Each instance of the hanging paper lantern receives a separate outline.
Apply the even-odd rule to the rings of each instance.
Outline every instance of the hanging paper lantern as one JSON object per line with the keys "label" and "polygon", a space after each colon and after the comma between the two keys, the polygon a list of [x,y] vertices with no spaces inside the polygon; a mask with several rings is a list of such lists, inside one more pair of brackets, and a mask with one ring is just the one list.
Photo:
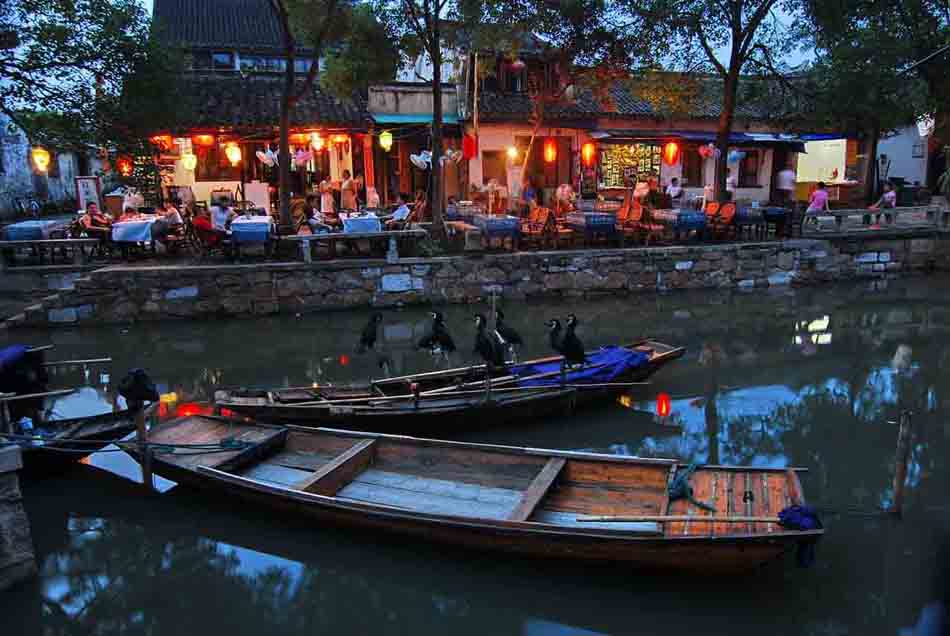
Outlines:
{"label": "hanging paper lantern", "polygon": [[212,147],[215,143],[215,139],[214,135],[206,134],[202,134],[198,135],[195,135],[192,139],[194,145],[205,147]]}
{"label": "hanging paper lantern", "polygon": [[331,138],[331,142],[335,144],[339,144],[348,143],[349,139],[348,135],[342,134],[334,134]]}
{"label": "hanging paper lantern", "polygon": [[36,169],[38,171],[45,174],[49,168],[51,160],[51,154],[44,148],[38,146],[31,149],[31,158]]}
{"label": "hanging paper lantern", "polygon": [[468,134],[464,134],[462,141],[462,154],[464,159],[470,160],[476,158],[478,155],[478,141],[476,136]]}
{"label": "hanging paper lantern", "polygon": [[581,152],[581,156],[584,166],[590,167],[594,165],[596,154],[596,148],[594,143],[591,142],[587,142],[582,145]]}
{"label": "hanging paper lantern", "polygon": [[181,159],[182,167],[187,171],[195,171],[197,164],[197,156],[190,152],[183,154]]}
{"label": "hanging paper lantern", "polygon": [[671,399],[669,394],[664,392],[657,395],[656,408],[657,415],[664,418],[670,415],[671,411]]}
{"label": "hanging paper lantern", "polygon": [[680,145],[673,141],[666,143],[663,149],[663,155],[664,161],[670,166],[678,164],[680,160]]}
{"label": "hanging paper lantern", "polygon": [[380,146],[385,152],[389,152],[391,150],[393,143],[393,136],[390,131],[386,130],[381,133],[379,137],[379,142]]}
{"label": "hanging paper lantern", "polygon": [[167,151],[171,148],[172,144],[172,139],[170,135],[157,135],[150,137],[150,142],[157,147],[161,151]]}
{"label": "hanging paper lantern", "polygon": [[233,142],[227,144],[225,150],[225,154],[232,166],[233,167],[238,165],[242,158],[242,154],[240,146]]}
{"label": "hanging paper lantern", "polygon": [[507,157],[513,161],[517,159],[518,153],[518,149],[514,146],[509,146],[506,150]]}
{"label": "hanging paper lantern", "polygon": [[125,156],[121,156],[116,159],[116,171],[123,177],[129,177],[133,174],[134,168],[133,160],[129,157]]}
{"label": "hanging paper lantern", "polygon": [[555,138],[549,138],[545,140],[543,148],[543,158],[546,163],[554,163],[557,158],[557,144]]}
{"label": "hanging paper lantern", "polygon": [[303,133],[297,133],[289,135],[289,143],[296,145],[304,145],[310,143],[310,135]]}

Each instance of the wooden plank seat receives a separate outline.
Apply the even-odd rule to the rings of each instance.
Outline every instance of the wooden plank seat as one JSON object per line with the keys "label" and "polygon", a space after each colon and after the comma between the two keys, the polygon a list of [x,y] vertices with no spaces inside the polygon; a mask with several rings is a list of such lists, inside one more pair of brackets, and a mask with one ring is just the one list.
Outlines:
{"label": "wooden plank seat", "polygon": [[403,245],[409,252],[413,252],[417,243],[427,237],[428,233],[422,229],[409,229],[407,230],[386,230],[378,232],[356,233],[332,232],[334,233],[300,234],[282,237],[281,241],[299,242],[301,247],[301,255],[304,262],[313,262],[313,248],[321,244],[325,244],[327,248],[327,258],[331,259],[336,257],[336,244],[352,244],[359,241],[380,242],[388,243],[388,239],[393,238]]}

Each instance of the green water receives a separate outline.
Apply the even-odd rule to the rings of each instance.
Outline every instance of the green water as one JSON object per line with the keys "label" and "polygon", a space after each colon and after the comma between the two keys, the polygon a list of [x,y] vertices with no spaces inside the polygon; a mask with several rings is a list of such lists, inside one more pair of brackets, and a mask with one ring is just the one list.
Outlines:
{"label": "green water", "polygon": [[[914,625],[926,605],[947,598],[948,477],[945,459],[950,442],[950,278],[924,279],[767,293],[689,293],[542,304],[505,304],[508,321],[526,336],[525,356],[547,352],[542,322],[574,311],[581,319],[580,335],[588,346],[624,341],[643,335],[688,347],[688,355],[665,370],[627,406],[613,404],[548,421],[465,432],[457,439],[656,456],[741,465],[805,466],[805,495],[823,509],[827,531],[812,569],[773,567],[751,576],[729,579],[643,575],[619,565],[596,566],[540,562],[494,554],[478,554],[385,536],[323,527],[165,485],[165,493],[147,496],[136,483],[137,467],[121,453],[101,454],[74,473],[24,486],[41,568],[40,579],[0,597],[0,611],[15,634],[517,634],[525,636],[575,634],[895,634]],[[425,329],[425,309],[386,312],[382,356],[358,356],[353,347],[369,312],[221,322],[185,323],[6,334],[3,339],[56,344],[54,359],[113,356],[113,367],[66,371],[54,377],[56,384],[86,386],[53,406],[59,416],[104,409],[111,386],[127,368],[142,366],[186,407],[207,398],[215,386],[287,386],[358,379],[436,367],[441,362],[411,347]],[[891,504],[897,413],[913,410],[914,437],[903,521],[834,511],[876,511]],[[472,312],[478,308],[453,306],[443,311],[461,349],[453,365],[470,359]],[[673,397],[673,415],[666,424],[654,421],[653,398],[662,390]]]}

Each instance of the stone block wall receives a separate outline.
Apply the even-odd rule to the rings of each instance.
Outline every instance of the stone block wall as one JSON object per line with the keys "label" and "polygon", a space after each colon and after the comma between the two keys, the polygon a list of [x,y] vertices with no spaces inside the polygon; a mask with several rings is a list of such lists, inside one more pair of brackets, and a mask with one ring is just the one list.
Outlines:
{"label": "stone block wall", "polygon": [[16,447],[0,448],[0,593],[18,583],[35,575],[37,568],[34,555],[29,523],[23,506],[17,471],[21,467],[20,450]]}
{"label": "stone block wall", "polygon": [[804,285],[860,278],[888,278],[913,272],[950,268],[950,241],[931,233],[868,239],[848,238],[825,240],[802,239],[775,242],[552,252],[528,252],[402,260],[396,265],[377,260],[339,261],[324,263],[273,263],[202,266],[117,266],[94,271],[74,281],[74,288],[46,298],[6,321],[7,326],[63,325],[222,316],[248,316],[429,303],[473,303],[496,293],[505,298],[577,297],[684,289],[727,288],[749,289],[789,284]]}

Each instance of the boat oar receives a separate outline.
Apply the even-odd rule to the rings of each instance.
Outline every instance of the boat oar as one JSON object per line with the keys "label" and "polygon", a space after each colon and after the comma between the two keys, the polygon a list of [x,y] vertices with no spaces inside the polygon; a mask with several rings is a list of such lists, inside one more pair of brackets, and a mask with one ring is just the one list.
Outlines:
{"label": "boat oar", "polygon": [[759,523],[779,523],[779,519],[775,517],[749,516],[737,516],[733,517],[723,516],[671,515],[634,515],[630,516],[620,515],[618,516],[579,516],[574,519],[578,522],[594,522],[599,523],[622,522],[715,522],[720,523],[724,522]]}
{"label": "boat oar", "polygon": [[20,395],[16,394],[0,394],[0,401],[12,401],[36,398],[59,396],[74,393],[77,389],[68,389],[37,393],[25,394]]}

